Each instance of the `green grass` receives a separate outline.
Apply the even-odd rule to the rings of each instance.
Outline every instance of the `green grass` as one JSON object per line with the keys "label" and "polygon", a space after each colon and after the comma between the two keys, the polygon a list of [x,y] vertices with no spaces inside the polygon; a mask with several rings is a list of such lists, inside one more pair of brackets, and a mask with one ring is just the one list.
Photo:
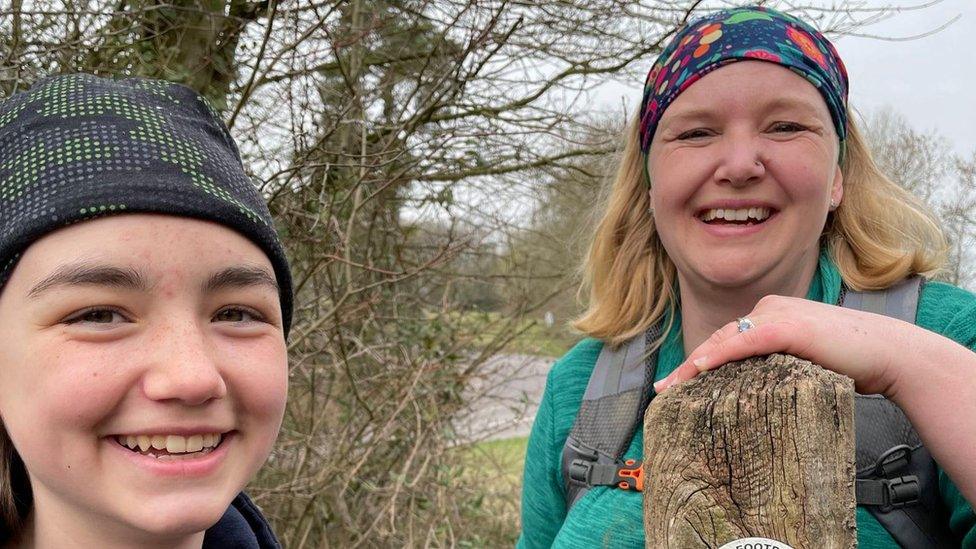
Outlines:
{"label": "green grass", "polygon": [[462,325],[479,334],[473,343],[479,346],[484,346],[499,339],[510,339],[503,352],[555,357],[561,356],[573,346],[581,337],[575,334],[567,327],[560,323],[548,328],[539,318],[522,318],[513,323],[507,323],[499,312],[460,312]]}
{"label": "green grass", "polygon": [[483,442],[459,448],[462,466],[461,479],[467,496],[463,514],[467,525],[465,536],[458,544],[463,547],[512,547],[518,538],[523,463],[528,439],[521,437]]}
{"label": "green grass", "polygon": [[465,448],[465,461],[468,465],[483,469],[496,471],[506,478],[520,483],[523,463],[527,445],[527,436],[481,442]]}
{"label": "green grass", "polygon": [[537,355],[557,357],[566,353],[580,337],[571,333],[567,328],[560,326],[546,327],[542,322],[526,320],[522,324],[523,331],[513,340],[509,346],[514,352]]}

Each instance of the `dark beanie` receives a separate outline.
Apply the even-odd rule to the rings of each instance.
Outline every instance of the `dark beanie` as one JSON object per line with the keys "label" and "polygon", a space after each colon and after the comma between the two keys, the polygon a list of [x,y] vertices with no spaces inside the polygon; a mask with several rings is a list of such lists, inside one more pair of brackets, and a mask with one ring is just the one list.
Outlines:
{"label": "dark beanie", "polygon": [[0,290],[6,282],[23,250],[49,232],[76,222],[120,213],[160,213],[212,221],[229,227],[254,242],[270,259],[278,283],[285,336],[289,332],[292,313],[292,283],[287,260],[265,201],[251,180],[245,175],[236,144],[210,104],[189,88],[169,82],[135,78],[114,81],[89,75],[66,75],[41,80],[30,89],[0,102]]}

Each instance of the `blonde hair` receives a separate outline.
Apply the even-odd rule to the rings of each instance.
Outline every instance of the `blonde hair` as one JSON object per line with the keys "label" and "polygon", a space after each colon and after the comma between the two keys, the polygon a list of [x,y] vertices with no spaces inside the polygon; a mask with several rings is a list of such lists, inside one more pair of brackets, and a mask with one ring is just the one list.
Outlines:
{"label": "blonde hair", "polygon": [[[650,200],[644,175],[645,160],[639,146],[639,119],[635,119],[626,130],[619,168],[606,196],[588,253],[582,266],[583,282],[580,291],[589,293],[588,308],[572,325],[581,332],[615,346],[642,332],[662,319],[678,305],[675,290],[676,269],[666,252],[657,233],[649,210]],[[857,290],[882,289],[914,273],[931,278],[944,265],[947,254],[947,243],[936,217],[920,200],[894,183],[879,170],[853,119],[849,114],[846,154],[841,166],[844,184],[843,202],[828,218],[821,239],[847,287]],[[668,325],[658,343],[662,341],[670,329]]]}

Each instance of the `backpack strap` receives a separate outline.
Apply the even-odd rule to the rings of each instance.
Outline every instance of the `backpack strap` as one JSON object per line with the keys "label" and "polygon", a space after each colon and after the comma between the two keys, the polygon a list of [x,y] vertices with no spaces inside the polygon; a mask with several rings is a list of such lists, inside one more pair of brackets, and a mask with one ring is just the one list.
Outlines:
{"label": "backpack strap", "polygon": [[[959,547],[960,540],[954,538],[948,526],[949,513],[938,494],[938,467],[905,414],[897,405],[881,395],[855,394],[856,475],[855,488],[857,504],[866,508],[901,546],[921,549],[951,547]],[[888,316],[915,324],[917,304],[925,280],[915,275],[888,289],[880,291],[846,291],[841,298],[841,306]]]}
{"label": "backpack strap", "polygon": [[564,446],[561,459],[561,468],[567,511],[593,486],[615,486],[625,489],[641,490],[643,486],[640,461],[620,459],[628,446],[648,404],[654,393],[652,386],[656,371],[657,351],[647,352],[660,336],[662,328],[658,325],[614,348],[604,345],[597,360],[573,426]]}
{"label": "backpack strap", "polygon": [[843,288],[839,304],[843,307],[887,316],[915,324],[917,305],[923,283],[922,276],[913,276],[887,289],[874,291],[856,291]]}
{"label": "backpack strap", "polygon": [[935,461],[900,408],[894,403],[880,395],[857,395],[855,399],[856,473],[855,489],[857,504],[866,508],[901,546],[924,549],[930,548],[959,547],[961,542],[948,527],[950,513],[940,498],[938,472]]}

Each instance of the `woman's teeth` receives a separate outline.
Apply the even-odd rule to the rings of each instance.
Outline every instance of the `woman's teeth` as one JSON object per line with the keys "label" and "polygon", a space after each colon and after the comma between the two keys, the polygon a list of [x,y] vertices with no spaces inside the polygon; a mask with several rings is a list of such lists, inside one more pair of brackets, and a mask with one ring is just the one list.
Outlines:
{"label": "woman's teeth", "polygon": [[158,458],[166,456],[206,453],[210,452],[220,444],[223,436],[219,433],[195,435],[187,437],[176,435],[119,435],[114,438],[121,445],[140,453],[153,456]]}
{"label": "woman's teeth", "polygon": [[759,208],[731,209],[709,209],[700,214],[700,219],[706,222],[715,220],[734,221],[752,221],[761,222],[768,218],[771,213],[770,208],[761,207]]}

